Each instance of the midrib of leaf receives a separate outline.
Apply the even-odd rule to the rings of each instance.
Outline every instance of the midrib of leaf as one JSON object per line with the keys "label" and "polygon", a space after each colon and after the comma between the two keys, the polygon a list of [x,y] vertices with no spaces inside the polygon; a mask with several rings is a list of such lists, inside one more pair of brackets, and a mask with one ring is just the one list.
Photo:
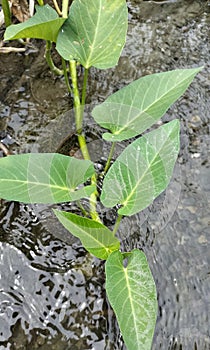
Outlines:
{"label": "midrib of leaf", "polygon": [[[130,120],[129,120],[127,124],[126,124],[120,129],[113,133],[114,135],[118,135],[119,134],[126,129],[129,125],[130,124],[140,117],[142,114],[147,112],[150,108],[164,97],[168,95],[170,92],[174,90],[174,86],[169,90],[168,90],[151,104],[145,109],[140,112],[137,116]],[[184,79],[175,87],[178,87],[183,84],[184,81],[190,78],[188,77]],[[132,104],[124,104],[124,105],[133,108],[134,98]],[[138,107],[134,107],[137,108],[138,110]],[[148,89],[147,90],[148,92]]]}
{"label": "midrib of leaf", "polygon": [[[130,198],[132,197],[136,190],[139,184],[140,183],[147,172],[150,167],[151,169],[151,166],[156,158],[161,149],[163,148],[165,144],[168,140],[168,137],[159,149],[151,161],[148,165],[147,169],[145,170],[140,178],[137,182],[133,189],[130,193],[126,199],[123,203],[122,203],[125,207],[126,205],[129,201]],[[168,136],[171,134],[172,130],[171,130],[170,134]]]}
{"label": "midrib of leaf", "polygon": [[72,188],[71,188],[63,186],[53,185],[44,183],[29,181],[18,180],[12,179],[8,179],[4,180],[0,180],[0,182],[13,182],[23,184],[32,184],[34,185],[47,187],[59,189],[71,191],[76,189]]}
{"label": "midrib of leaf", "polygon": [[[103,243],[102,243],[93,236],[92,236],[80,226],[79,225],[79,229],[82,233],[86,235],[98,244],[104,249],[105,249],[108,254],[109,250]],[[76,225],[71,221],[70,221],[72,225],[73,226],[77,228],[78,230],[78,226]],[[64,217],[64,218],[68,223],[68,219]],[[93,249],[97,249],[95,248],[93,247]]]}
{"label": "midrib of leaf", "polygon": [[90,53],[86,63],[86,67],[89,67],[89,63],[91,60],[92,55],[93,55],[96,39],[98,33],[98,29],[101,16],[101,11],[102,5],[101,0],[100,1],[100,9],[98,13],[96,28],[93,41],[91,46],[91,42],[90,44]]}
{"label": "midrib of leaf", "polygon": [[128,275],[127,268],[124,268],[125,277],[126,281],[127,288],[128,290],[128,294],[130,302],[133,318],[135,330],[135,333],[137,337],[138,343],[137,341],[137,345],[139,342],[139,338],[138,340],[139,335],[137,326],[136,322],[135,313],[135,309],[133,304],[133,300],[131,292],[131,288],[130,286],[129,279]]}
{"label": "midrib of leaf", "polygon": [[[102,56],[103,58],[104,53],[108,52],[107,51],[107,49],[105,46],[104,50],[102,50],[101,49],[100,54],[97,55],[97,60],[99,60]],[[110,34],[116,31],[115,30],[115,29],[118,24],[118,23],[117,19],[114,26],[113,25],[111,31],[108,33]],[[100,44],[103,46],[103,43],[106,42],[106,36],[101,42]],[[106,25],[108,24],[107,22]]]}

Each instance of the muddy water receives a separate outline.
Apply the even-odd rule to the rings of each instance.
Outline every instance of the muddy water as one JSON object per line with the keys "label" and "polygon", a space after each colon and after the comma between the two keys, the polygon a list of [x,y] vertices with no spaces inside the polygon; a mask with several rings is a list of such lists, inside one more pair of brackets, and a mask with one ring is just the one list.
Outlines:
{"label": "muddy water", "polygon": [[[209,219],[210,185],[210,159],[209,112],[210,50],[209,41],[210,1],[168,1],[162,2],[133,0],[128,2],[129,12],[129,30],[127,43],[118,66],[114,69],[103,72],[92,69],[89,79],[88,103],[94,104],[104,100],[109,94],[142,75],[176,68],[204,66],[204,70],[198,76],[186,93],[170,110],[163,119],[163,123],[175,117],[180,118],[182,126],[181,137],[181,150],[172,182],[166,192],[159,197],[152,206],[130,220],[124,219],[119,231],[124,249],[142,248],[146,253],[157,285],[159,309],[155,335],[152,349],[210,350],[210,223]],[[53,219],[50,209],[42,206],[30,206],[2,201],[0,211],[0,350],[36,349],[109,350],[125,349],[115,318],[105,297],[103,263],[92,257]],[[66,94],[63,80],[51,77],[43,58],[43,49],[38,42],[24,54],[0,55],[0,138],[13,153],[42,150],[49,151],[55,149],[68,124],[71,132],[71,100]],[[112,213],[104,214],[107,221],[112,222]]]}

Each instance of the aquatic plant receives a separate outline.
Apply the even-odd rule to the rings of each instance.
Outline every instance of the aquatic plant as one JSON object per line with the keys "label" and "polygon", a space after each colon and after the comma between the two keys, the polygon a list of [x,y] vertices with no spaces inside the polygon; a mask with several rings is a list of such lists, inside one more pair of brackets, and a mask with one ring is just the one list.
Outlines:
{"label": "aquatic plant", "polygon": [[[72,157],[54,153],[12,155],[0,159],[0,198],[30,203],[48,203],[52,204],[75,201],[81,210],[81,215],[54,209],[54,214],[69,232],[80,239],[85,249],[98,258],[106,261],[106,291],[110,302],[114,310],[126,345],[129,350],[146,350],[151,348],[157,314],[157,299],[155,283],[145,255],[143,251],[135,249],[130,252],[121,252],[120,241],[117,237],[117,231],[124,216],[132,216],[150,205],[157,196],[168,186],[179,151],[179,135],[180,127],[178,118],[147,133],[144,133],[162,117],[167,110],[184,92],[201,68],[183,69],[160,73],[142,77],[108,97],[104,102],[93,109],[92,115],[96,123],[106,130],[102,136],[110,150],[103,172],[99,174],[95,168],[89,153],[83,128],[83,122],[88,75],[91,66],[101,69],[111,68],[117,64],[126,39],[127,25],[127,9],[126,0],[73,0],[68,13],[69,1],[63,0],[61,11],[54,0],[56,11],[48,5],[44,5],[40,0],[35,15],[24,23],[8,26],[5,33],[5,40],[12,40],[22,38],[37,38],[46,40],[46,59],[51,69],[55,74],[64,75],[68,90],[74,98],[75,122],[79,145],[84,159],[80,160]],[[112,231],[102,223],[97,207],[98,200],[105,208],[116,208],[116,222]],[[112,164],[116,142],[123,142],[127,140],[132,141]],[[50,54],[53,42],[62,60],[62,69],[55,67]],[[81,96],[78,89],[77,68],[78,63],[84,67],[84,77]],[[88,209],[83,209],[82,198],[87,198],[89,202]],[[104,181],[101,190],[98,185],[99,179]]]}

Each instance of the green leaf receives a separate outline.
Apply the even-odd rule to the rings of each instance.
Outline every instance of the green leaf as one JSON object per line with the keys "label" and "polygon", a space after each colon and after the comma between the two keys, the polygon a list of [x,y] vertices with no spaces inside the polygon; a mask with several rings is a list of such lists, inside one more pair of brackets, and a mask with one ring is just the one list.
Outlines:
{"label": "green leaf", "polygon": [[131,144],[124,150],[111,167],[104,179],[101,197],[102,204],[107,207],[113,207],[119,203],[123,206],[117,211],[121,215],[132,215],[140,211],[150,205],[153,201],[167,186],[170,180],[179,150],[179,121],[175,120],[139,138]]}
{"label": "green leaf", "polygon": [[58,32],[60,28],[66,19],[59,17],[56,11],[48,5],[43,6],[36,6],[36,11],[35,15],[26,21],[20,24],[12,25],[7,28],[4,36],[4,40],[12,40],[22,38],[35,38],[47,40],[54,42],[56,42]]}
{"label": "green leaf", "polygon": [[[134,250],[130,253],[125,253],[123,254],[118,251],[113,252],[108,258],[105,266],[106,272],[106,291],[111,305],[114,310],[126,345],[128,350],[150,350],[151,348],[157,314],[157,300],[155,284],[146,258],[143,252],[138,250]],[[124,266],[126,262],[128,264]]]}
{"label": "green leaf", "polygon": [[108,141],[112,141],[112,142],[125,140],[140,134],[143,132],[161,118],[167,110],[184,92],[192,81],[194,77],[202,68],[198,68],[194,69],[187,69],[170,71],[146,76],[133,82],[107,98],[105,102],[100,105],[95,107],[92,113],[94,119],[99,125],[111,131],[111,133],[104,133],[103,138]]}
{"label": "green leaf", "polygon": [[100,223],[90,219],[81,217],[77,215],[68,212],[53,210],[55,214],[59,220],[67,230],[80,239],[83,245],[86,249],[88,251],[95,256],[101,259],[107,259],[110,254],[114,251],[119,249],[120,243],[118,239],[114,236],[113,232],[108,229],[107,227]]}
{"label": "green leaf", "polygon": [[56,48],[60,55],[67,60],[76,60],[79,62],[86,68],[93,66],[102,69],[110,68],[116,65],[119,58],[125,42],[127,29],[127,8],[125,0],[74,0],[70,8],[70,14],[68,19],[59,33]]}
{"label": "green leaf", "polygon": [[79,160],[75,158],[66,156],[59,154],[48,153],[44,154],[30,154],[14,155],[3,158],[0,159],[0,198],[28,203],[58,203],[77,200],[81,198],[88,197],[95,191],[95,186],[88,186],[77,189],[78,186],[83,183],[93,175],[95,171],[92,162],[84,160]]}

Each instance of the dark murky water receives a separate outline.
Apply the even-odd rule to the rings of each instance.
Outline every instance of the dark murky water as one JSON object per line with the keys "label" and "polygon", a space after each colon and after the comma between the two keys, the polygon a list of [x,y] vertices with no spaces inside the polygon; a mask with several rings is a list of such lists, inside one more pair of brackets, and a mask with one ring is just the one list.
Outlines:
{"label": "dark murky water", "polygon": [[[128,1],[129,11],[129,30],[127,43],[117,68],[105,72],[92,69],[89,79],[89,96],[87,102],[93,104],[104,100],[109,94],[143,75],[170,69],[205,65],[203,69],[186,93],[171,109],[163,120],[179,117],[182,123],[181,150],[175,171],[174,178],[166,192],[159,197],[152,206],[130,220],[125,218],[119,231],[125,249],[142,248],[146,253],[158,288],[159,315],[152,349],[210,350],[210,221],[209,217],[210,189],[210,130],[209,125],[210,93],[210,48],[209,41],[210,1],[169,1],[162,4],[151,1]],[[103,263],[87,254],[78,241],[74,240],[53,218],[50,208],[2,202],[0,210],[0,350],[68,349],[95,350],[125,350],[114,315],[107,302],[104,289],[104,276]],[[15,153],[42,150],[48,151],[55,150],[62,135],[62,122],[66,130],[71,104],[61,79],[52,79],[43,59],[43,49],[39,46],[40,54],[32,50],[26,54],[0,55],[0,139]],[[105,219],[112,221],[111,213]]]}

